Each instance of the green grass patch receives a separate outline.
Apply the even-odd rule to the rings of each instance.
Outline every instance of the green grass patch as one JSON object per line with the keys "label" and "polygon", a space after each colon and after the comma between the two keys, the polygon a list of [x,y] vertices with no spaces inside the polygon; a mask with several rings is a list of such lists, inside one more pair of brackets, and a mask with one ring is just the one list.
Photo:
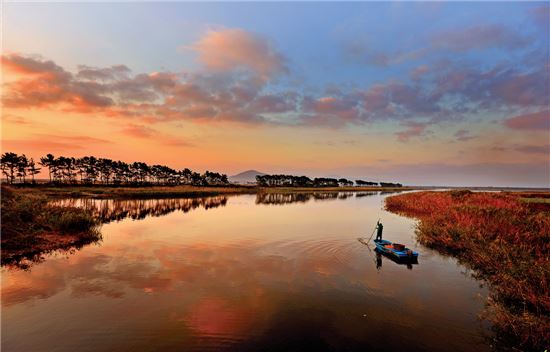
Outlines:
{"label": "green grass patch", "polygon": [[546,204],[550,204],[550,198],[520,198],[521,201],[528,203],[537,203]]}

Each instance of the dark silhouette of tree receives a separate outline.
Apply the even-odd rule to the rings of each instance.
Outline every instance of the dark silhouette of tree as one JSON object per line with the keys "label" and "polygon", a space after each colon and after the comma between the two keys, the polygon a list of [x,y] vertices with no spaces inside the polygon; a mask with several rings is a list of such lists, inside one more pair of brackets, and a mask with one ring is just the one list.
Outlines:
{"label": "dark silhouette of tree", "polygon": [[258,185],[265,187],[274,187],[278,186],[293,187],[309,187],[313,186],[313,181],[309,178],[305,176],[281,175],[257,175],[256,178]]}
{"label": "dark silhouette of tree", "polygon": [[339,186],[338,181],[337,179],[331,178],[315,178],[314,181],[315,186],[324,187],[337,187]]}
{"label": "dark silhouette of tree", "polygon": [[377,186],[378,184],[378,182],[373,182],[360,180],[356,180],[355,182],[357,186]]}
{"label": "dark silhouette of tree", "polygon": [[40,173],[41,168],[37,168],[36,165],[36,164],[33,158],[30,158],[27,166],[28,174],[31,175],[32,183],[35,184],[35,174],[36,176],[39,172]]}
{"label": "dark silhouette of tree", "polygon": [[48,167],[49,173],[49,179],[51,183],[52,181],[52,174],[55,168],[54,166],[55,162],[55,157],[51,154],[47,154],[46,156],[41,158],[39,164],[45,167]]}
{"label": "dark silhouette of tree", "polygon": [[353,186],[354,182],[346,179],[344,178],[340,178],[338,181],[339,185],[343,187],[346,187]]}
{"label": "dark silhouette of tree", "polygon": [[[93,156],[85,156],[81,158],[66,157],[62,156],[56,157],[50,153],[41,158],[39,164],[48,168],[49,182],[68,184],[93,184],[97,183],[119,185],[127,184],[136,185],[147,185],[151,184],[166,185],[220,186],[229,184],[227,175],[216,172],[207,171],[202,175],[189,169],[177,170],[164,165],[156,165],[150,166],[143,162],[127,163],[123,161],[116,161],[105,158],[97,158]],[[1,164],[2,172],[5,176],[8,183],[13,183],[18,177],[22,183],[26,183],[26,177],[30,175],[34,184],[36,174],[40,173],[41,168],[37,168],[33,159],[29,159],[24,155],[19,156],[15,153],[3,153]]]}
{"label": "dark silhouette of tree", "polygon": [[18,155],[14,153],[9,152],[2,154],[0,162],[1,162],[1,168],[2,172],[6,177],[6,181],[10,184],[14,182],[18,168],[20,160]]}
{"label": "dark silhouette of tree", "polygon": [[[48,168],[49,182],[68,184],[94,184],[99,183],[107,185],[148,185],[152,184],[165,185],[219,186],[229,184],[227,175],[207,170],[202,174],[188,169],[176,170],[164,165],[149,165],[143,162],[128,163],[104,158],[97,158],[93,156],[86,156],[79,158],[61,156],[56,157],[50,153],[41,158],[39,164]],[[316,178],[312,180],[308,176],[280,175],[256,175],[257,185],[264,187],[344,187],[353,186],[353,181],[343,178]],[[1,155],[1,169],[8,183],[13,183],[18,177],[21,183],[26,183],[27,176],[31,175],[31,182],[35,184],[35,176],[40,172],[41,168],[37,168],[33,159],[28,159],[24,154],[20,156],[15,153],[8,152]],[[379,183],[360,180],[354,182],[359,186],[375,186]],[[403,187],[398,183],[380,182],[381,187]]]}
{"label": "dark silhouette of tree", "polygon": [[402,187],[402,184],[398,183],[381,182],[380,181],[380,186],[383,187],[398,187],[396,188]]}
{"label": "dark silhouette of tree", "polygon": [[27,171],[29,161],[25,155],[24,154],[18,157],[17,166],[17,177],[19,177],[20,181],[20,182],[25,183],[28,169]]}
{"label": "dark silhouette of tree", "polygon": [[316,178],[313,180],[305,176],[281,175],[257,175],[256,178],[257,184],[262,187],[340,187],[338,186],[345,187],[353,186],[354,182],[343,178],[339,179],[331,178]]}

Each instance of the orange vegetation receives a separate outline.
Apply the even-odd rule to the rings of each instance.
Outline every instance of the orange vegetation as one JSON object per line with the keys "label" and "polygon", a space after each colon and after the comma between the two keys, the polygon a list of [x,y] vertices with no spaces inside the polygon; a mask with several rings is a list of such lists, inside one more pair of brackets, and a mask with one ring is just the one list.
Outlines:
{"label": "orange vegetation", "polygon": [[[449,192],[416,192],[388,197],[386,201],[386,208],[390,211],[420,219],[417,229],[418,238],[421,243],[458,257],[461,262],[474,270],[476,277],[486,280],[491,289],[486,317],[493,322],[501,342],[510,343],[524,349],[544,350],[550,340],[550,298],[549,294],[550,274],[550,213],[546,202],[541,204],[522,201],[521,197],[531,197],[527,194],[451,191]],[[536,196],[545,200],[545,193]]]}

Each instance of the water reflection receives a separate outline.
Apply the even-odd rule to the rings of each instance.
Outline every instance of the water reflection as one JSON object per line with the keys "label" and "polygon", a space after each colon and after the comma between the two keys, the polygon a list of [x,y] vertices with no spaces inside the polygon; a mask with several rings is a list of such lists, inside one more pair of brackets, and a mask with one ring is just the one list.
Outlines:
{"label": "water reflection", "polygon": [[382,257],[384,257],[384,260],[389,260],[396,264],[401,265],[403,265],[407,267],[407,269],[412,270],[414,264],[418,264],[418,260],[417,258],[411,259],[398,259],[391,256],[387,254],[382,252],[376,248],[375,247],[374,251],[376,255],[376,266],[379,271],[381,269],[383,260]]}
{"label": "water reflection", "polygon": [[[190,198],[135,199],[103,199],[71,198],[54,201],[53,205],[62,206],[79,207],[90,211],[92,215],[104,223],[126,219],[139,220],[149,217],[162,217],[178,210],[185,213],[198,208],[208,209],[226,206],[228,199],[227,195]],[[316,201],[331,200],[343,200],[353,197],[375,196],[378,192],[305,192],[303,193],[261,193],[256,195],[256,204],[278,204],[305,203],[312,200]],[[53,250],[28,250],[23,254],[3,253],[2,265],[7,265],[12,268],[27,269],[32,265],[43,262],[46,255],[55,252],[62,255],[71,255],[75,253],[86,245],[98,242],[86,239],[67,245],[61,243]]]}
{"label": "water reflection", "polygon": [[355,197],[359,198],[361,197],[365,197],[374,196],[380,193],[376,192],[356,192],[355,195]]}
{"label": "water reflection", "polygon": [[93,215],[104,223],[108,223],[112,221],[119,221],[126,218],[137,220],[143,219],[149,216],[158,217],[166,215],[175,211],[181,211],[185,213],[200,207],[207,209],[215,208],[226,205],[228,200],[228,196],[210,196],[212,197],[161,199],[134,199],[128,200],[122,199],[65,199],[54,202],[55,205],[66,206],[80,207],[91,211]]}
{"label": "water reflection", "polygon": [[[100,244],[102,240],[102,236],[98,233],[93,233],[88,236],[76,239],[73,237],[61,236],[57,236],[53,234],[44,235],[40,242],[34,244],[30,244],[24,248],[9,248],[6,246],[2,246],[1,251],[1,266],[11,270],[28,270],[34,265],[44,262],[48,256],[55,255],[69,256],[74,254],[86,246],[93,244]],[[45,245],[44,241],[49,241],[50,243]]]}
{"label": "water reflection", "polygon": [[[135,220],[143,219],[150,216],[154,217],[158,217],[166,215],[176,211],[181,211],[185,213],[197,208],[202,208],[206,209],[215,208],[226,205],[228,201],[228,195],[223,195],[219,196],[203,197],[195,198],[129,199],[65,199],[52,202],[54,205],[65,206],[80,207],[91,211],[94,216],[104,223],[108,223],[112,221],[118,221],[128,218]],[[268,204],[279,205],[297,203],[306,203],[310,201],[341,200],[345,200],[352,197],[357,197],[376,196],[379,192],[304,192],[302,193],[258,193],[256,196],[256,204]]]}
{"label": "water reflection", "polygon": [[307,202],[274,207],[258,206],[256,195],[241,195],[213,209],[200,205],[183,217],[174,212],[161,217],[149,216],[140,221],[123,220],[106,224],[102,229],[104,240],[101,246],[88,246],[69,258],[52,257],[28,271],[3,270],[2,275],[2,349],[12,351],[103,351],[126,350],[201,351],[241,351],[363,350],[391,351],[406,348],[419,350],[487,351],[476,318],[483,304],[474,297],[480,290],[476,282],[464,276],[454,261],[434,255],[429,249],[414,248],[422,254],[422,264],[411,271],[397,265],[383,265],[383,270],[377,270],[365,246],[357,241],[382,216],[391,239],[408,244],[412,241],[412,221],[380,210],[382,196],[351,198],[336,202]]}
{"label": "water reflection", "polygon": [[292,193],[258,193],[256,197],[256,204],[282,205],[296,203],[306,203],[310,201],[339,200],[344,200],[355,196],[356,197],[373,196],[377,194],[377,192],[294,192]]}

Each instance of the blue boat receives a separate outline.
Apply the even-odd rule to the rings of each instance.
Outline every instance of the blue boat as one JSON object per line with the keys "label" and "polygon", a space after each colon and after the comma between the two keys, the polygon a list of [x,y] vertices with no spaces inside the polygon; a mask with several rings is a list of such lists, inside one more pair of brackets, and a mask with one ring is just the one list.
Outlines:
{"label": "blue boat", "polygon": [[401,244],[393,243],[387,240],[374,240],[376,247],[377,251],[399,260],[416,260],[418,257],[418,253],[408,248]]}

